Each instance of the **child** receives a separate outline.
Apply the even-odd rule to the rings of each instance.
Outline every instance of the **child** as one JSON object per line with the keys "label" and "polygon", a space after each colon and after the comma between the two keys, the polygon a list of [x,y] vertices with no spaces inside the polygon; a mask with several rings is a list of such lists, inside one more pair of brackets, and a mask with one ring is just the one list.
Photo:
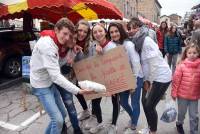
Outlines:
{"label": "child", "polygon": [[173,78],[171,96],[175,101],[177,97],[178,109],[178,119],[176,124],[177,130],[180,134],[184,134],[183,125],[184,120],[187,109],[188,108],[189,109],[190,127],[190,133],[193,134],[197,134],[198,132],[198,124],[199,120],[198,115],[198,100],[200,97],[200,50],[198,46],[193,44],[187,46],[183,54],[182,59],[182,60],[176,69]]}

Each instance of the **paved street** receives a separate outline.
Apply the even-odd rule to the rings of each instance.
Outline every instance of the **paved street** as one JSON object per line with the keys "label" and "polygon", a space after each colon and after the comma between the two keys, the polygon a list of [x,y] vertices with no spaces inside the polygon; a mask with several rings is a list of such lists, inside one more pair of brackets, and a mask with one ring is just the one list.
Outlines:
{"label": "paved street", "polygon": [[[19,83],[18,85],[14,85],[8,89],[0,90],[0,134],[44,134],[45,129],[49,121],[48,117],[45,113],[41,116],[39,116],[39,104],[37,100],[34,96],[30,95],[27,95],[27,111],[24,111],[22,105],[21,106],[22,94],[21,90],[23,85]],[[106,125],[111,120],[112,108],[111,99],[108,97],[103,99],[101,104],[103,113],[103,119]],[[176,134],[175,123],[176,122],[170,123],[163,123],[163,122],[159,120],[158,127],[158,134]],[[118,134],[122,134],[125,126],[128,124],[128,120],[129,120],[127,113],[121,109],[120,116],[118,120]],[[139,120],[138,129],[140,129],[146,126],[146,122],[142,107],[141,108],[141,115]],[[165,106],[165,101],[161,101],[157,107],[159,115],[159,119],[161,115]],[[184,125],[187,134],[189,129],[188,114]],[[81,111],[80,106],[75,97],[74,98],[78,113]],[[69,129],[68,134],[72,133],[72,129],[67,117],[66,121],[68,122],[67,124]],[[100,134],[106,133],[106,129],[105,129],[99,133],[102,133]],[[167,96],[167,100],[171,97]],[[83,131],[87,134],[89,132],[85,131]],[[85,122],[81,122],[82,125]],[[199,107],[200,109],[200,104]],[[200,126],[199,129],[200,131]]]}

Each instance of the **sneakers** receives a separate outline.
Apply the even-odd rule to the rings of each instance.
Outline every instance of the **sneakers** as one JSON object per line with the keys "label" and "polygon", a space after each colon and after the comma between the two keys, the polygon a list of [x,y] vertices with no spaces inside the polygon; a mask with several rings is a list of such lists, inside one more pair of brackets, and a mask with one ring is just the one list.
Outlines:
{"label": "sneakers", "polygon": [[90,112],[88,110],[84,110],[81,114],[78,115],[78,119],[81,121],[86,119],[90,117]]}
{"label": "sneakers", "polygon": [[131,128],[129,129],[136,130],[136,125],[132,124],[131,119],[128,123],[128,125],[124,128],[126,129]]}
{"label": "sneakers", "polygon": [[125,128],[124,134],[137,134],[137,133],[136,129],[132,130],[134,129],[128,128],[126,130]]}
{"label": "sneakers", "polygon": [[140,134],[150,134],[150,129],[149,128],[146,128],[142,129],[139,131],[137,132]]}
{"label": "sneakers", "polygon": [[176,127],[179,134],[186,134],[184,132],[183,125],[181,124],[176,124]]}
{"label": "sneakers", "polygon": [[90,133],[94,134],[101,130],[103,127],[104,129],[104,127],[103,123],[98,123],[97,125],[93,127],[89,130],[90,132]]}
{"label": "sneakers", "polygon": [[88,130],[89,129],[97,125],[98,124],[97,121],[96,117],[92,115],[91,115],[89,119],[87,120],[85,125],[84,128]]}
{"label": "sneakers", "polygon": [[108,134],[117,134],[117,127],[115,125],[111,125],[108,130]]}

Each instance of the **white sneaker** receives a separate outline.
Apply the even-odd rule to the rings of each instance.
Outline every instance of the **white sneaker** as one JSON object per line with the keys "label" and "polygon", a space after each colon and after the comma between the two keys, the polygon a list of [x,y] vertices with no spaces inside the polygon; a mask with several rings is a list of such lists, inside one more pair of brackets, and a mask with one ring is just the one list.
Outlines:
{"label": "white sneaker", "polygon": [[142,129],[139,131],[137,132],[140,134],[150,134],[150,129],[149,128],[146,128]]}
{"label": "white sneaker", "polygon": [[136,129],[136,126],[133,124],[132,123],[130,119],[128,123],[128,125],[124,128],[126,129],[131,128],[132,130]]}
{"label": "white sneaker", "polygon": [[86,125],[85,123],[84,129],[88,129],[87,130],[97,125],[98,124],[97,121],[96,117],[92,115],[91,115],[89,119],[87,120],[86,121]]}
{"label": "white sneaker", "polygon": [[108,134],[117,134],[117,127],[115,125],[112,125],[109,127]]}
{"label": "white sneaker", "polygon": [[86,119],[90,117],[90,112],[87,110],[85,110],[78,115],[78,119],[81,121]]}
{"label": "white sneaker", "polygon": [[124,134],[137,134],[136,128],[135,130],[134,130],[130,128],[126,128],[128,129],[125,129]]}
{"label": "white sneaker", "polygon": [[90,132],[90,133],[94,134],[98,132],[99,131],[104,128],[104,124],[102,123],[98,123],[97,125],[93,127],[89,130]]}

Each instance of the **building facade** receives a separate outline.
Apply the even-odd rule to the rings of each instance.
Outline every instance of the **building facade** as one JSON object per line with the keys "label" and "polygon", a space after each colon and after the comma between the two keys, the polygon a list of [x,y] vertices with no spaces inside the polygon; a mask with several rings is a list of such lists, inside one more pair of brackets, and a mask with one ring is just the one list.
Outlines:
{"label": "building facade", "polygon": [[107,0],[110,1],[112,3],[123,13],[124,17],[125,18],[129,19],[134,16],[137,16],[137,1],[139,0]]}
{"label": "building facade", "polygon": [[137,0],[138,4],[136,5],[138,5],[137,10],[138,8],[138,14],[144,17],[145,18],[149,19],[150,21],[155,22],[159,24],[160,22],[160,15],[161,9],[162,7],[158,1],[159,0]]}
{"label": "building facade", "polygon": [[178,25],[181,25],[181,21],[182,17],[177,14],[171,14],[170,16],[169,14],[170,20],[170,21]]}
{"label": "building facade", "polygon": [[160,23],[164,21],[167,22],[168,27],[169,26],[171,22],[170,17],[166,15],[164,15],[160,17]]}

